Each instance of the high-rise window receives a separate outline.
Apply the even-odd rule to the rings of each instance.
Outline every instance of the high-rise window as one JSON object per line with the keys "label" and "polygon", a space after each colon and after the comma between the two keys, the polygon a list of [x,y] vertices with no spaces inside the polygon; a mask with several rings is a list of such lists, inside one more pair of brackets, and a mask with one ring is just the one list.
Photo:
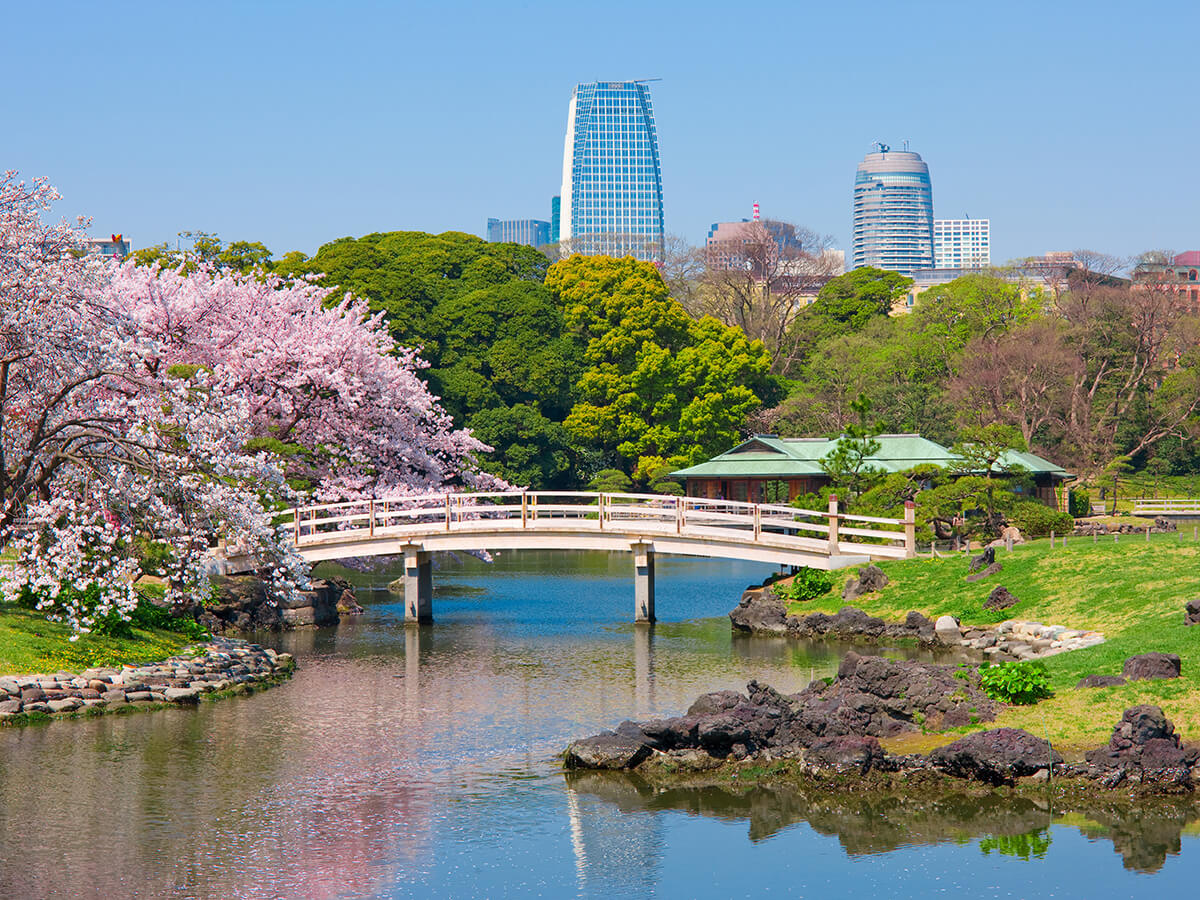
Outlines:
{"label": "high-rise window", "polygon": [[657,137],[648,85],[642,82],[598,82],[578,84],[569,105],[564,154],[560,220],[560,240],[569,241],[572,250],[586,254],[629,255],[648,260],[661,260],[664,232],[661,174]]}
{"label": "high-rise window", "polygon": [[893,151],[881,143],[877,152],[868,154],[858,167],[854,190],[853,215],[853,268],[871,266],[908,275],[915,270],[933,267],[934,258],[932,189],[927,165],[916,152]]}

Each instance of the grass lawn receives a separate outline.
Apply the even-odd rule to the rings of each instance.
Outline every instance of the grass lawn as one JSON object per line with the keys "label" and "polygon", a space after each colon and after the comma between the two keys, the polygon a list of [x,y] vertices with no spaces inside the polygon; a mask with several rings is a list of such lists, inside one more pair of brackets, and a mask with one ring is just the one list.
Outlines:
{"label": "grass lawn", "polygon": [[[1106,742],[1123,709],[1143,702],[1161,706],[1185,738],[1200,742],[1200,626],[1184,627],[1184,603],[1200,594],[1200,544],[1191,540],[1190,528],[1182,541],[1177,535],[1122,536],[1118,543],[1109,538],[1070,538],[1065,548],[1042,540],[1015,547],[1013,552],[996,551],[1004,571],[974,585],[964,581],[969,558],[904,560],[880,563],[892,582],[881,592],[861,597],[852,604],[886,620],[900,620],[911,609],[933,618],[946,614],[958,616],[964,625],[984,625],[1011,618],[1102,631],[1108,640],[1101,645],[1044,659],[1056,696],[1033,706],[1006,708],[997,721],[976,727],[1020,727],[1069,748],[1091,747]],[[1119,674],[1125,657],[1151,651],[1173,652],[1182,658],[1182,678],[1165,681],[1136,682],[1112,688],[1076,690],[1073,685],[1086,674]],[[791,613],[835,612],[844,605],[839,589],[849,572],[839,573],[839,588],[824,597],[791,606]],[[1021,602],[1000,614],[983,609],[982,604],[996,584],[1004,584]]]}
{"label": "grass lawn", "polygon": [[132,639],[90,634],[83,635],[74,643],[69,641],[71,631],[68,625],[48,622],[40,613],[0,604],[0,675],[51,673],[61,670],[76,672],[93,666],[148,663],[166,658],[193,641],[183,635],[163,630],[134,628]]}

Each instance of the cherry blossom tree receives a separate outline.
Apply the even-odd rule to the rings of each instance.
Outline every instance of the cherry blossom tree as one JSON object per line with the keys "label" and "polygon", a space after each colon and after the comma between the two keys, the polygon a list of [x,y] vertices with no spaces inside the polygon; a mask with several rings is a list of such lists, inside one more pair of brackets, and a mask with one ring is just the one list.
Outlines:
{"label": "cherry blossom tree", "polygon": [[0,573],[5,601],[32,605],[81,632],[128,616],[137,600],[132,585],[141,557],[161,558],[171,600],[206,592],[205,557],[219,536],[255,554],[278,595],[290,594],[307,577],[304,562],[281,540],[268,512],[289,493],[281,472],[266,452],[247,451],[249,408],[244,396],[218,372],[172,370],[159,364],[164,348],[107,291],[112,265],[81,254],[82,223],[45,226],[40,219],[58,195],[42,178],[26,185],[11,171],[0,177],[0,540],[16,559]]}
{"label": "cherry blossom tree", "polygon": [[247,407],[251,447],[268,449],[282,459],[291,482],[327,501],[502,485],[476,468],[475,455],[490,449],[454,425],[416,373],[425,365],[414,350],[394,344],[380,315],[371,315],[365,302],[347,294],[330,306],[332,289],[255,273],[139,267],[130,261],[115,271],[104,292],[109,306],[129,311],[143,334],[157,342],[161,356],[147,362],[154,371],[211,370]]}

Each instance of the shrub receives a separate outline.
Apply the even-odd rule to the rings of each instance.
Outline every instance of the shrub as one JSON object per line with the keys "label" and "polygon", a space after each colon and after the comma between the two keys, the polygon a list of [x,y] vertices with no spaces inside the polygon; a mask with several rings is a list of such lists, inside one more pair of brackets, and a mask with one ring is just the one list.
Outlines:
{"label": "shrub", "polygon": [[627,492],[631,489],[632,481],[629,476],[620,470],[611,468],[599,470],[588,484],[589,490],[607,493],[622,493]]}
{"label": "shrub", "polygon": [[1068,513],[1060,512],[1037,501],[1023,500],[1016,503],[1007,517],[1010,524],[1014,525],[1027,537],[1041,537],[1049,535],[1052,530],[1058,535],[1069,534],[1074,526],[1074,518]]}
{"label": "shrub", "polygon": [[1074,488],[1069,491],[1068,500],[1069,514],[1073,517],[1085,517],[1090,515],[1091,511],[1091,505],[1090,496],[1087,491],[1081,488]]}
{"label": "shrub", "polygon": [[983,691],[994,700],[1020,705],[1034,704],[1039,700],[1052,696],[1049,684],[1048,672],[1043,664],[1039,662],[1022,661],[1002,663],[995,665],[982,665],[980,669],[980,684]]}
{"label": "shrub", "polygon": [[786,602],[801,602],[809,600],[829,592],[834,587],[834,580],[832,574],[821,570],[804,567],[799,570],[790,583],[777,583],[772,585],[772,590],[776,597]]}

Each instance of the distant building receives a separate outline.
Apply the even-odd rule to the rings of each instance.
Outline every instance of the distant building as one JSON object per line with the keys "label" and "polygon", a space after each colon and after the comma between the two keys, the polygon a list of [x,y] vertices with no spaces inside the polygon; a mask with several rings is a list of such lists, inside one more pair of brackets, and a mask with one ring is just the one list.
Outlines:
{"label": "distant building", "polygon": [[1200,313],[1200,251],[1189,251],[1167,259],[1144,259],[1133,270],[1132,279],[1135,286],[1170,291],[1177,295],[1181,303],[1194,313]]}
{"label": "distant building", "polygon": [[[836,446],[838,438],[781,438],[775,435],[756,435],[727,451],[705,462],[671,473],[671,477],[685,482],[687,496],[765,503],[785,503],[829,485],[831,479],[820,463]],[[874,437],[880,448],[869,457],[870,464],[886,472],[903,472],[916,466],[930,464],[950,469],[962,462],[951,450],[917,434],[882,434]],[[1051,507],[1066,509],[1061,486],[1073,476],[1059,466],[1033,453],[1007,450],[996,464],[1001,470],[1019,467],[1023,476],[1028,476],[1033,486],[1031,497]]]}
{"label": "distant building", "polygon": [[990,219],[934,219],[934,269],[981,269],[990,266]]}
{"label": "distant building", "polygon": [[872,267],[908,275],[917,270],[934,266],[932,190],[928,167],[917,152],[893,151],[885,144],[877,144],[878,152],[868,153],[857,169],[853,200],[853,268]]}
{"label": "distant building", "polygon": [[561,220],[561,196],[554,196],[551,200],[550,243],[556,243],[560,240]]}
{"label": "distant building", "polygon": [[130,254],[132,248],[130,240],[122,234],[113,234],[108,238],[87,238],[84,242],[85,251],[88,255],[92,255],[122,259]]}
{"label": "distant building", "polygon": [[580,83],[574,90],[569,104],[562,176],[560,241],[569,243],[570,250],[586,254],[629,255],[646,260],[661,261],[665,236],[662,185],[657,134],[648,84],[640,81]]}
{"label": "distant building", "polygon": [[758,204],[755,205],[756,218],[729,222],[712,223],[705,244],[706,263],[711,271],[742,271],[750,273],[764,283],[770,282],[775,292],[781,288],[796,297],[798,303],[805,305],[812,302],[821,288],[832,278],[845,273],[845,255],[843,250],[826,249],[814,254],[815,247],[806,245],[793,225],[773,220],[757,218]]}
{"label": "distant building", "polygon": [[531,219],[501,220],[490,217],[487,221],[487,241],[495,243],[509,242],[536,247],[540,247],[550,243],[551,223],[541,220]]}

